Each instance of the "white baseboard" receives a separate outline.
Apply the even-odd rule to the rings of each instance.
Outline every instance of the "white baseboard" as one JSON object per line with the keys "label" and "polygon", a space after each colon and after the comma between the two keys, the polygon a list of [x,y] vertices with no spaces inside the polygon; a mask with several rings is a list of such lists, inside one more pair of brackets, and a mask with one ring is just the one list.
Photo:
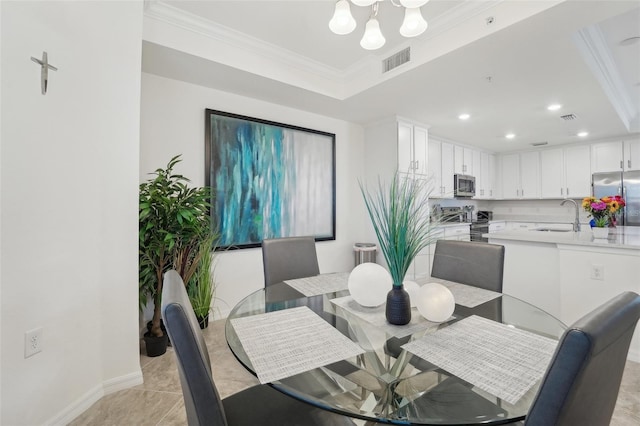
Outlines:
{"label": "white baseboard", "polygon": [[90,390],[45,423],[47,425],[66,425],[83,413],[104,396],[117,391],[126,389],[143,383],[142,370],[122,376],[110,379],[95,387]]}
{"label": "white baseboard", "polygon": [[143,379],[142,370],[137,370],[139,371],[122,376],[111,379],[103,382],[103,386],[104,394],[107,395],[115,392],[133,387],[143,383]]}

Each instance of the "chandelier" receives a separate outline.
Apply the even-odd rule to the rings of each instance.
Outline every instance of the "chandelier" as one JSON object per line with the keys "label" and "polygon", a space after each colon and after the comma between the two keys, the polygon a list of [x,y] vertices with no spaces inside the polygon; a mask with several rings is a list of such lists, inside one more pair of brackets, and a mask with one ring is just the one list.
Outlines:
{"label": "chandelier", "polygon": [[[391,4],[397,7],[404,7],[405,11],[404,20],[398,32],[405,37],[414,37],[423,33],[427,28],[427,24],[421,13],[420,8],[430,0],[390,0]],[[365,27],[365,31],[360,43],[361,47],[368,50],[374,50],[382,47],[386,41],[381,31],[377,18],[379,3],[383,0],[350,0],[354,5],[364,7],[371,6],[371,13]],[[338,0],[335,7],[335,11],[333,16],[329,23],[329,27],[334,34],[343,35],[351,33],[356,27],[356,22],[351,14],[350,5],[348,0]]]}

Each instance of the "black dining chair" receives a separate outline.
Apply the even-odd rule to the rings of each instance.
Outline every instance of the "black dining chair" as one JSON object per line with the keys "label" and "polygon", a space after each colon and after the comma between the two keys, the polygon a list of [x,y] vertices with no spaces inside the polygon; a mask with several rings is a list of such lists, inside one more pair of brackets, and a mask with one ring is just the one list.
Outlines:
{"label": "black dining chair", "polygon": [[501,245],[492,244],[481,242],[475,242],[441,239],[436,242],[433,264],[431,275],[433,277],[456,282],[501,293],[503,286],[503,279],[505,248]]}
{"label": "black dining chair", "polygon": [[356,425],[351,418],[327,411],[284,394],[268,385],[257,385],[221,400],[213,380],[209,356],[203,336],[190,302],[182,279],[174,269],[164,274],[164,285],[162,293],[162,316],[176,356],[186,412],[189,425],[252,426],[261,425],[272,426]]}
{"label": "black dining chair", "polygon": [[310,237],[292,237],[263,240],[262,245],[263,266],[264,270],[265,287],[287,280],[314,276],[319,274],[319,269],[315,244],[315,238]]}

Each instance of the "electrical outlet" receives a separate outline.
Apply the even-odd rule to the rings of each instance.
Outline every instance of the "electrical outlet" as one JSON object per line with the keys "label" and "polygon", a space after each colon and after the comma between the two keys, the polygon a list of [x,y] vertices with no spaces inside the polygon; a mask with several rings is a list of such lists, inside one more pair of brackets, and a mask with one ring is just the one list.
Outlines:
{"label": "electrical outlet", "polygon": [[591,267],[591,279],[598,280],[604,280],[604,267],[601,265],[597,264],[593,264]]}
{"label": "electrical outlet", "polygon": [[42,351],[42,346],[43,342],[42,340],[43,328],[38,326],[38,328],[25,332],[25,359],[33,355]]}

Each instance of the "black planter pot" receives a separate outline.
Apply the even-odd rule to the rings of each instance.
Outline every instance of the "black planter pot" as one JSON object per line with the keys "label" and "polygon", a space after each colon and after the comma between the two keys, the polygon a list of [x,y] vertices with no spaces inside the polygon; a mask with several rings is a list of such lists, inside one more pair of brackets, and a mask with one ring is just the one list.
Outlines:
{"label": "black planter pot", "polygon": [[153,336],[148,332],[144,334],[144,339],[146,347],[147,356],[154,357],[162,355],[166,352],[168,344],[168,336],[165,331],[163,336],[159,337]]}
{"label": "black planter pot", "polygon": [[209,315],[208,313],[207,315],[203,317],[197,316],[196,317],[200,326],[201,329],[205,329],[208,327]]}
{"label": "black planter pot", "polygon": [[[161,317],[160,322],[160,327],[164,335],[168,336],[166,329],[163,322],[163,320]],[[151,331],[152,327],[152,321],[149,321],[146,326],[147,326],[148,335]],[[167,336],[168,341],[167,345],[171,347],[171,343],[170,338],[169,340]]]}
{"label": "black planter pot", "polygon": [[411,306],[409,294],[404,289],[402,285],[398,286],[394,285],[387,295],[386,308],[386,316],[388,323],[396,325],[404,325],[410,322],[411,318]]}

